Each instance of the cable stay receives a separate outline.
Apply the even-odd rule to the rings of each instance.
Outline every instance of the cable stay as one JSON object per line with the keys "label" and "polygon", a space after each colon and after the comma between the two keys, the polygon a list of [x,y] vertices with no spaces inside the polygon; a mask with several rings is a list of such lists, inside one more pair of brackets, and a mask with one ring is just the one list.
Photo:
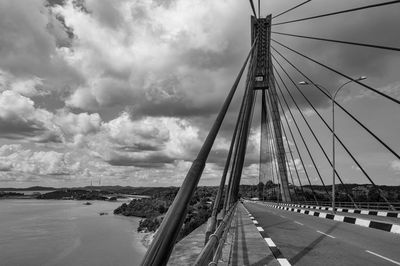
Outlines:
{"label": "cable stay", "polygon": [[[341,145],[349,156],[351,157],[354,162],[359,168],[372,185],[380,192],[380,195],[389,206],[392,210],[393,209],[392,205],[390,203],[383,194],[383,193],[380,188],[376,186],[376,185],[368,174],[354,156],[342,141],[336,134],[334,134],[335,138]],[[306,95],[297,87],[296,88],[312,108],[314,111],[319,117],[326,127],[332,132],[332,129],[310,101]],[[288,63],[298,72],[306,79],[313,84],[316,84],[297,67],[272,46],[270,47],[276,52]],[[345,108],[341,107],[338,103],[335,103],[339,106],[344,109]]]}
{"label": "cable stay", "polygon": [[[382,140],[370,130],[363,124],[354,116],[349,112],[340,104],[335,100],[334,99],[335,104],[355,121],[365,130],[378,141],[382,145],[397,158],[400,160],[400,155],[398,154],[391,148]],[[317,86],[310,80],[309,80],[314,86],[326,96],[329,98],[331,98],[329,94],[328,94],[323,90]],[[366,85],[355,80],[349,77],[347,78],[350,79],[359,84],[366,86]],[[271,48],[275,51],[278,51],[273,47]],[[385,94],[378,92],[381,94],[385,95]],[[279,52],[278,53],[283,57]],[[387,97],[392,98],[390,97],[386,95]],[[396,101],[398,100],[393,99]]]}
{"label": "cable stay", "polygon": [[278,17],[291,11],[311,1],[312,0],[309,0],[305,1],[291,8],[276,15],[272,17],[273,19]]}
{"label": "cable stay", "polygon": [[[334,166],[333,165],[326,152],[319,140],[314,131],[308,122],[300,108],[296,102],[292,94],[286,85],[285,84],[285,88],[296,107],[296,108],[300,114],[317,143],[324,155],[326,159],[329,163],[332,168]],[[336,169],[334,169],[336,175],[343,186],[347,195],[352,202],[355,206],[357,209],[357,207],[354,201],[345,185],[342,180],[342,179]],[[290,76],[287,72],[282,66],[276,59],[272,54],[273,58],[293,84],[297,87],[297,85]],[[277,70],[274,65],[275,72],[280,76],[279,72]],[[280,91],[280,92],[283,98],[284,97],[282,91]],[[284,83],[283,79],[280,77],[281,81]]]}
{"label": "cable stay", "polygon": [[330,42],[346,44],[358,46],[374,48],[379,49],[395,51],[400,51],[400,48],[394,47],[384,46],[371,44],[355,42],[351,42],[347,41],[330,39],[325,38],[321,38],[309,36],[299,35],[287,33],[272,31],[270,32],[272,33],[287,36],[302,38],[316,40]]}
{"label": "cable stay", "polygon": [[[310,158],[314,167],[321,182],[323,186],[325,191],[329,198],[331,197],[329,193],[326,188],[326,186],[323,180],[320,172],[315,162],[314,158],[311,153],[308,146],[300,129],[293,114],[292,113],[288,103],[286,99],[282,94],[282,99],[283,99],[292,119],[299,134],[305,147]],[[275,82],[280,92],[283,93],[278,82],[274,76]],[[284,86],[286,86],[286,84],[284,84],[282,80],[281,80]],[[279,73],[277,73],[280,79]]]}
{"label": "cable stay", "polygon": [[[272,181],[273,185],[272,190],[273,188],[273,195],[276,195],[275,186],[274,187],[275,181],[275,175],[273,158],[274,158],[272,147],[274,139],[274,137],[272,129],[271,130],[272,125],[272,121],[268,118],[272,116],[270,112],[270,108],[269,104],[266,104],[266,113],[267,129],[268,133],[267,134],[267,143],[269,158],[272,159],[270,163],[270,168],[269,166]],[[266,103],[270,101],[267,94],[264,94],[266,101]],[[278,176],[277,179],[278,181]]]}
{"label": "cable stay", "polygon": [[278,168],[277,161],[273,159],[276,158],[276,147],[274,141],[273,142],[274,136],[273,131],[271,128],[271,126],[268,127],[269,133],[269,135],[273,137],[272,138],[271,145],[269,145],[270,149],[270,154],[272,155],[272,159],[271,163],[273,179],[275,177],[277,181],[278,186],[278,190],[276,193],[275,190],[274,188],[274,193],[276,194],[277,200],[279,203],[280,193],[280,181],[278,173],[279,173]]}
{"label": "cable stay", "polygon": [[347,75],[342,73],[337,70],[332,68],[309,57],[285,45],[273,39],[270,39],[281,46],[315,63],[335,73],[364,87],[368,89],[373,91],[378,94],[400,105],[400,101],[394,98],[375,89],[355,79],[354,79]]}
{"label": "cable stay", "polygon": [[[225,199],[229,198],[227,195],[231,183],[231,179],[229,179],[228,184],[228,188],[226,191],[224,190],[226,181],[226,177],[230,167],[232,159],[232,155],[235,143],[237,136],[239,125],[241,120],[245,101],[246,92],[245,90],[242,100],[236,122],[232,137],[230,146],[225,164],[218,191],[216,197],[214,201],[213,206],[211,217],[211,221],[208,226],[206,234],[206,238],[205,242],[207,243],[210,234],[214,232],[216,227],[216,221],[219,207],[222,197],[225,191]],[[224,207],[222,210],[223,214],[225,213],[226,201],[224,201]]]}
{"label": "cable stay", "polygon": [[255,18],[257,18],[257,16],[254,5],[253,0],[249,0],[251,7],[253,13]]}
{"label": "cable stay", "polygon": [[[276,142],[273,140],[276,140],[276,135],[274,130],[272,130],[273,126],[273,123],[271,119],[271,125],[268,127],[269,131],[269,135],[272,136],[271,141],[271,145],[269,145],[271,149],[272,153],[272,158],[277,158],[278,148],[277,150]],[[276,180],[277,178],[278,188],[277,196],[278,202],[281,195],[280,191],[279,191],[281,184],[280,186],[281,181],[279,177],[279,164],[277,159],[271,161],[272,165],[274,171],[275,169]],[[270,105],[270,112],[272,112],[272,108],[270,104],[269,107]],[[270,100],[270,99],[268,96],[267,98]]]}
{"label": "cable stay", "polygon": [[[288,157],[286,151],[285,153],[285,158],[288,170],[289,170],[290,177],[293,185],[296,198],[297,201],[299,201],[299,197],[296,190],[295,185],[295,183],[293,177],[292,170],[290,167]],[[284,134],[287,145],[287,148],[291,156],[292,161],[294,162],[293,154],[288,141],[286,134],[282,125],[282,122],[280,126],[281,127]],[[304,193],[301,182],[299,176],[297,168],[297,167],[294,163],[296,173],[300,188],[303,194],[303,198],[305,199],[304,197]]]}
{"label": "cable stay", "polygon": [[285,152],[286,166],[288,169],[289,174],[293,185],[293,188],[296,202],[297,201],[299,201],[298,195],[296,189],[295,190],[295,185],[293,177],[291,168],[289,167],[287,154]]}
{"label": "cable stay", "polygon": [[363,6],[355,8],[333,12],[309,17],[292,20],[278,23],[272,24],[270,25],[272,26],[281,25],[290,23],[304,21],[319,18],[336,15],[346,13],[357,11],[365,9],[373,8],[383,6],[400,3],[400,0],[395,0],[397,1],[392,1],[381,3]]}
{"label": "cable stay", "polygon": [[304,162],[297,144],[297,142],[295,138],[289,123],[282,105],[280,100],[281,99],[277,98],[277,101],[281,109],[283,116],[292,139],[296,149],[296,151],[299,157],[299,159],[303,168],[307,179],[314,197],[316,204],[319,205],[316,195],[311,183],[307,169],[305,166]]}
{"label": "cable stay", "polygon": [[240,143],[244,133],[244,127],[245,113],[246,107],[250,93],[252,76],[254,72],[256,64],[255,55],[257,50],[255,49],[253,52],[246,80],[246,86],[242,103],[243,103],[240,116],[239,123],[239,131],[235,143],[234,156],[232,161],[232,165],[229,180],[229,186],[228,195],[225,199],[224,204],[225,213],[229,208],[229,206],[232,200],[233,195],[237,181],[234,180],[235,176],[236,170],[240,161],[239,154],[239,149]]}
{"label": "cable stay", "polygon": [[[298,180],[300,187],[301,190],[303,195],[304,200],[306,201],[305,195],[302,184],[300,180],[300,177],[298,171],[297,166],[295,162],[292,150],[290,147],[287,134],[286,135],[286,131],[283,125],[281,125],[282,130],[284,134],[288,149],[291,156],[291,159],[293,163]],[[290,166],[289,167],[290,169]]]}

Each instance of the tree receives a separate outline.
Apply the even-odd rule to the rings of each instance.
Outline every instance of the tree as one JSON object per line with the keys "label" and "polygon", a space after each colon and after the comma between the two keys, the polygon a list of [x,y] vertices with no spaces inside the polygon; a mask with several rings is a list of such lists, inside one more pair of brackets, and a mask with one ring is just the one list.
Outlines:
{"label": "tree", "polygon": [[263,199],[263,193],[264,187],[264,183],[260,182],[259,182],[257,187],[258,189],[258,197],[259,199]]}

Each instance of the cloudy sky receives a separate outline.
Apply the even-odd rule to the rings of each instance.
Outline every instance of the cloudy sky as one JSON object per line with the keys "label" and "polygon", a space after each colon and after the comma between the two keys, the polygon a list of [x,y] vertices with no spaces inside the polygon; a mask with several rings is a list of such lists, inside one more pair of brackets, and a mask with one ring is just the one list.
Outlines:
{"label": "cloudy sky", "polygon": [[[180,185],[192,161],[195,157],[250,47],[250,10],[248,1],[226,0],[217,1],[211,0],[72,0],[0,0],[0,187],[23,187],[35,185],[66,186],[89,185],[91,181],[105,185],[159,186]],[[396,98],[400,98],[399,53],[298,39],[273,35],[278,40],[352,76],[367,75],[365,83]],[[400,5],[393,5],[349,14],[272,27],[275,31],[400,47],[400,38],[398,31]],[[356,85],[348,84],[337,100],[367,125],[396,151],[400,153],[400,107],[385,99]],[[400,185],[400,162],[338,110],[337,133],[349,146],[376,183]],[[204,186],[218,184],[244,86],[240,86],[211,154],[201,182]],[[276,22],[376,3],[368,0],[339,1],[317,0],[278,18]],[[257,159],[259,140],[259,103],[257,103],[249,144],[243,183],[257,183],[258,169]],[[287,52],[274,43],[276,48],[299,66],[318,83],[332,89],[347,81]],[[346,182],[368,182],[357,167],[338,147],[338,171]],[[295,97],[330,155],[329,133],[296,92]],[[329,100],[313,88],[301,87],[329,123]],[[294,5],[294,1],[262,1],[262,16],[278,13]],[[330,182],[330,168],[316,147],[312,148],[326,184]],[[318,184],[309,159],[300,147],[314,183]],[[306,130],[297,111],[293,110],[300,127]],[[303,79],[284,64],[296,81]],[[315,144],[309,132],[304,131],[306,141]]]}

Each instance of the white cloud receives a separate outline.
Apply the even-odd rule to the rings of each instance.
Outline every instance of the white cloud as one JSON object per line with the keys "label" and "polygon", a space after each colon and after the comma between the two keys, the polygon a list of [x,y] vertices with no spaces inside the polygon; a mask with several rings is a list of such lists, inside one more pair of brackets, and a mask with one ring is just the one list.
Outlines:
{"label": "white cloud", "polygon": [[62,153],[54,151],[33,151],[29,149],[25,149],[20,145],[3,145],[0,149],[0,164],[8,167],[8,171],[24,172],[25,173],[45,175],[68,175],[74,173],[79,167],[79,161],[75,161],[72,157],[70,153]]}
{"label": "white cloud", "polygon": [[400,161],[398,160],[394,160],[390,162],[390,167],[393,171],[398,172],[400,172]]}
{"label": "white cloud", "polygon": [[24,96],[28,97],[37,96],[41,96],[45,95],[49,93],[43,86],[43,80],[38,77],[34,76],[30,78],[17,78],[10,74],[0,70],[0,91],[4,91],[9,90],[14,91]]}
{"label": "white cloud", "polygon": [[99,115],[100,114],[95,113],[91,114],[85,113],[74,114],[64,109],[58,111],[53,119],[55,124],[59,126],[64,134],[71,135],[76,135],[81,134],[85,135],[99,131],[101,126],[102,120]]}
{"label": "white cloud", "polygon": [[22,138],[29,137],[38,140],[44,140],[48,138],[51,138],[55,140],[53,136],[52,123],[51,125],[52,114],[46,110],[34,107],[34,101],[13,91],[7,90],[0,93],[0,134],[2,137],[13,138]]}
{"label": "white cloud", "polygon": [[55,18],[54,13],[50,12],[44,5],[45,1],[41,0],[22,0],[18,1],[0,1],[0,24],[1,28],[0,37],[0,56],[2,59],[0,62],[0,72],[12,73],[12,78],[17,80],[14,89],[22,94],[30,96],[38,92],[33,89],[43,82],[43,86],[49,89],[62,88],[68,83],[71,85],[75,84],[80,78],[78,73],[69,67],[58,51],[60,45],[67,44],[68,36],[61,22]]}
{"label": "white cloud", "polygon": [[[159,166],[164,163],[170,163],[176,160],[184,160],[193,158],[193,151],[199,149],[201,142],[199,139],[199,129],[194,126],[188,121],[183,119],[166,117],[144,117],[134,121],[125,111],[118,117],[102,125],[101,130],[89,143],[90,149],[94,150],[105,160],[112,164],[121,165],[134,165],[143,166],[144,164],[148,166]],[[104,145],[97,145],[100,139]]]}
{"label": "white cloud", "polygon": [[[89,110],[94,110],[106,106],[125,105],[129,104],[138,105],[140,109],[147,109],[148,105],[164,103],[168,106],[174,106],[176,101],[193,102],[193,97],[197,97],[196,105],[187,105],[189,109],[194,107],[207,109],[213,96],[222,97],[221,91],[215,88],[219,79],[226,86],[222,81],[227,74],[231,77],[231,73],[211,72],[207,69],[211,66],[218,65],[216,70],[226,66],[227,61],[236,59],[234,51],[243,47],[228,47],[231,41],[238,38],[236,33],[240,29],[231,27],[231,22],[238,19],[232,12],[225,12],[226,8],[238,11],[238,5],[234,5],[232,1],[211,1],[207,2],[195,0],[185,1],[179,0],[173,2],[173,9],[166,5],[158,5],[150,1],[88,1],[86,7],[91,12],[85,13],[68,1],[66,5],[53,7],[53,12],[63,17],[67,26],[73,29],[75,37],[72,48],[58,49],[65,60],[85,78],[85,82],[75,89],[73,93],[65,100],[68,106]],[[214,15],[210,16],[211,10]],[[219,26],[215,27],[216,22]]]}

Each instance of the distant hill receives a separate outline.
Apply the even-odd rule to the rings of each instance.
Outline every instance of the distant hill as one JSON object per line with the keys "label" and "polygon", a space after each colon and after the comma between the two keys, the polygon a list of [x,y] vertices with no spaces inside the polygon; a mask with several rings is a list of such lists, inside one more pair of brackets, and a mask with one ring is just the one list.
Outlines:
{"label": "distant hill", "polygon": [[36,186],[32,186],[34,187],[22,188],[0,188],[0,191],[47,191],[56,190],[59,188],[50,187]]}

